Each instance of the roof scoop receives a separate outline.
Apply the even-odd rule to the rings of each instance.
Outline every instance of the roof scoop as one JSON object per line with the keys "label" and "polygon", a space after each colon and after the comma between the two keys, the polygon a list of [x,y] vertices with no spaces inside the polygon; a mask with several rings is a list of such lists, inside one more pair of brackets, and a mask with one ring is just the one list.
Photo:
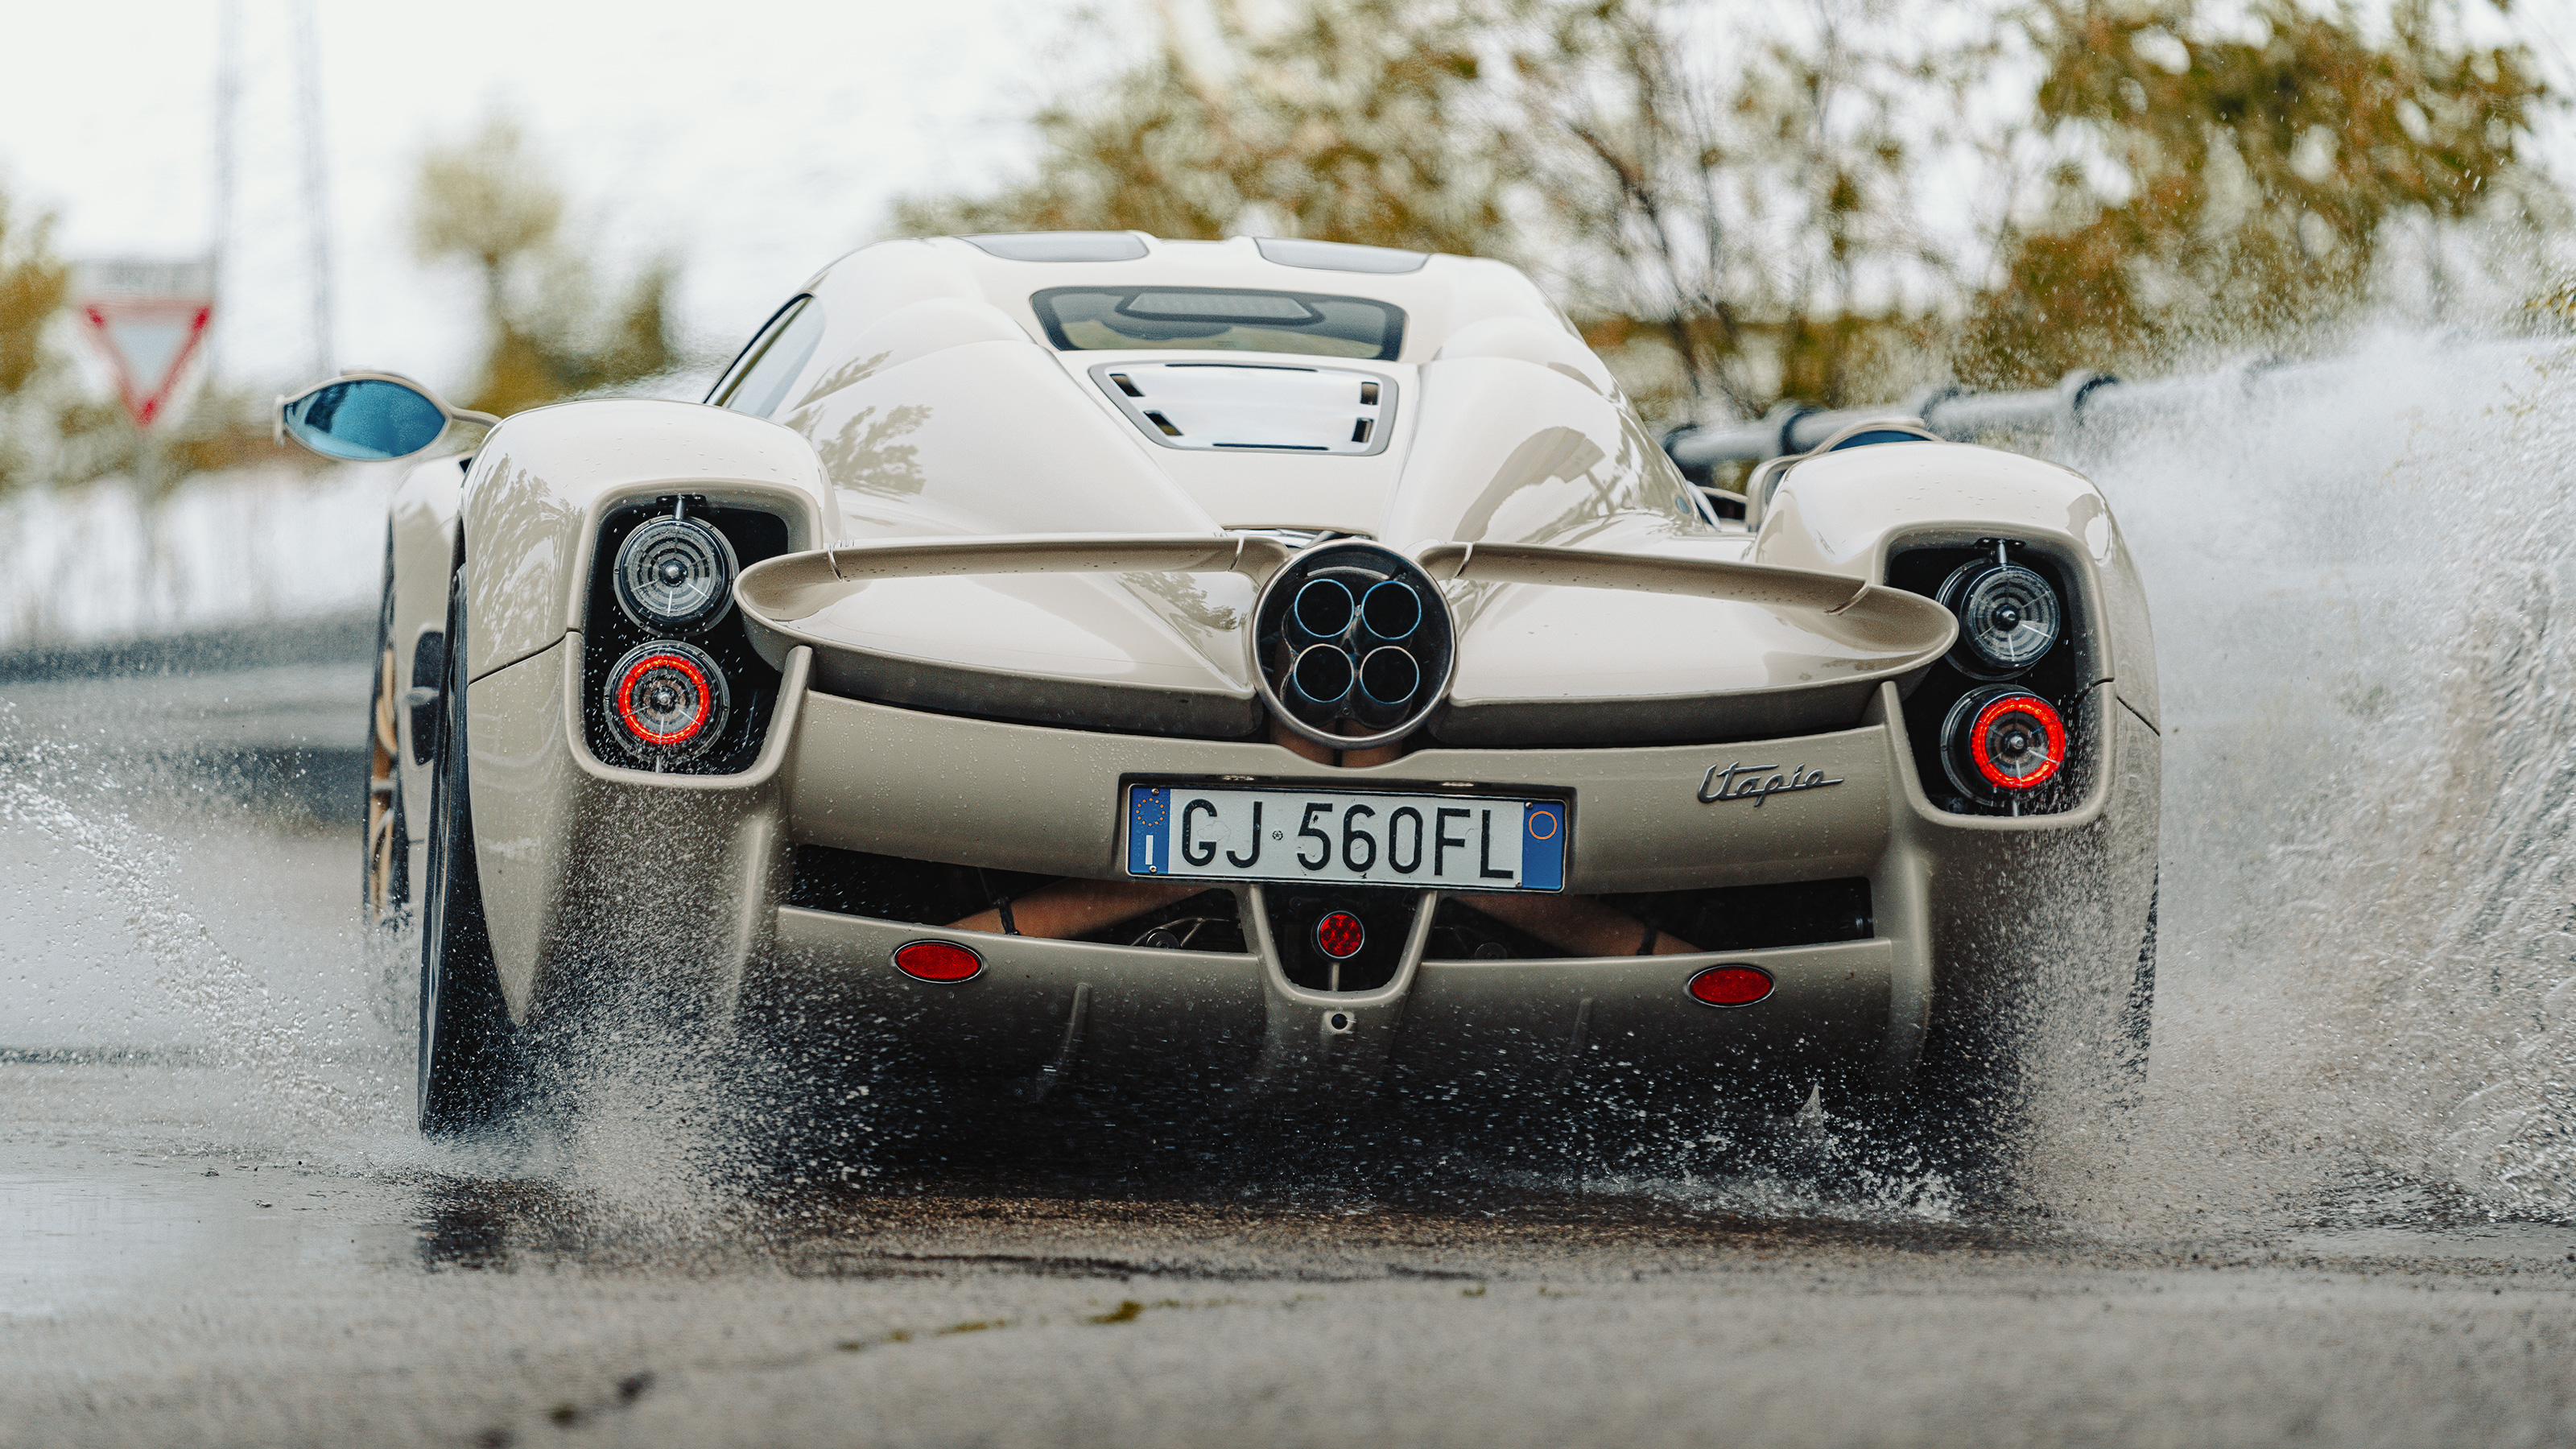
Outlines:
{"label": "roof scoop", "polygon": [[1352,369],[1275,364],[1194,362],[1101,363],[1089,370],[1096,384],[1145,435],[1161,446],[1182,450],[1300,452],[1357,457],[1383,452],[1394,416],[1396,385],[1392,379]]}

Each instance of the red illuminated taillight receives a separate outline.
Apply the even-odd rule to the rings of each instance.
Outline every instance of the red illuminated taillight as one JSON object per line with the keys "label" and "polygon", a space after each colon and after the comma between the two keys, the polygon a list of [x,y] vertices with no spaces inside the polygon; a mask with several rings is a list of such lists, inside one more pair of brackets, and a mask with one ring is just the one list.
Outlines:
{"label": "red illuminated taillight", "polygon": [[939,983],[963,982],[979,974],[983,964],[979,954],[966,946],[943,940],[920,940],[899,947],[893,954],[893,962],[900,971],[918,980]]}
{"label": "red illuminated taillight", "polygon": [[713,745],[723,728],[730,695],[723,670],[707,652],[680,641],[662,640],[639,645],[619,659],[606,684],[605,701],[618,738],[634,754],[667,760],[686,759]]}
{"label": "red illuminated taillight", "polygon": [[1755,967],[1740,965],[1725,965],[1704,969],[1691,977],[1686,988],[1691,998],[1705,1005],[1721,1007],[1736,1007],[1754,1004],[1766,998],[1773,990],[1774,982],[1769,974]]}
{"label": "red illuminated taillight", "polygon": [[1995,687],[1969,692],[1951,708],[1943,726],[1943,761],[1956,786],[1966,792],[1996,800],[2016,797],[2047,784],[2061,774],[2068,754],[2068,731],[2061,713],[2047,701],[2023,689]]}

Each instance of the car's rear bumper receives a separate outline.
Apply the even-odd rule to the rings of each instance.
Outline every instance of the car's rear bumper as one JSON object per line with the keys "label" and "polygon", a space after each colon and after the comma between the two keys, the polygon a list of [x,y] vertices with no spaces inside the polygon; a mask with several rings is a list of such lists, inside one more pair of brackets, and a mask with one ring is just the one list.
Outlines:
{"label": "car's rear bumper", "polygon": [[[1891,689],[1863,727],[1794,739],[1717,746],[1512,750],[1427,749],[1375,769],[1333,769],[1269,744],[1123,736],[917,712],[811,692],[804,653],[792,654],[762,759],[744,776],[659,776],[606,766],[589,755],[577,726],[580,635],[472,686],[475,809],[496,952],[514,1015],[540,1009],[559,984],[649,972],[728,1018],[755,1006],[866,1052],[888,1042],[933,1065],[1003,1076],[1198,1077],[1253,1093],[1334,1090],[1387,1078],[1559,1080],[1590,1071],[1866,1081],[1907,1072],[1930,1022],[1939,963],[2031,918],[2034,904],[1996,886],[2044,837],[2103,833],[2112,802],[2154,821],[2153,737],[2098,686],[2105,741],[2095,781],[2077,810],[2025,820],[1943,816],[1915,783]],[[1573,796],[1566,888],[1582,895],[1866,878],[1872,918],[1869,937],[1678,957],[1424,960],[1433,903],[1426,898],[1394,979],[1369,992],[1316,992],[1291,983],[1248,889],[1244,954],[1222,954],[973,933],[786,904],[794,853],[801,845],[1058,876],[1120,878],[1120,782],[1138,774],[1427,788],[1541,786]],[[892,967],[894,948],[927,937],[972,945],[985,969],[964,983],[917,982]],[[1777,985],[1758,1005],[1713,1009],[1684,990],[1694,972],[1720,962],[1760,966]],[[1754,798],[1706,799],[1711,770],[1798,768],[1833,784]],[[2104,920],[2143,916],[2146,871],[2135,889],[2101,890]]]}
{"label": "car's rear bumper", "polygon": [[[1052,1080],[1072,1075],[1130,1083],[1193,1078],[1239,1091],[1337,1094],[1394,1073],[1418,1084],[1543,1085],[1598,1071],[1678,1070],[1710,1080],[1874,1076],[1883,1063],[1898,946],[1888,939],[1684,956],[1527,960],[1422,961],[1418,942],[1388,989],[1340,995],[1298,991],[1263,954],[1216,954],[952,932],[789,907],[779,911],[773,947],[753,962],[753,994],[808,1031],[953,1071]],[[913,981],[889,965],[895,949],[925,937],[968,943],[985,962],[978,976],[956,984]],[[1685,986],[1696,973],[1715,964],[1757,965],[1777,983],[1767,999],[1746,1008],[1712,1008],[1690,999]]]}

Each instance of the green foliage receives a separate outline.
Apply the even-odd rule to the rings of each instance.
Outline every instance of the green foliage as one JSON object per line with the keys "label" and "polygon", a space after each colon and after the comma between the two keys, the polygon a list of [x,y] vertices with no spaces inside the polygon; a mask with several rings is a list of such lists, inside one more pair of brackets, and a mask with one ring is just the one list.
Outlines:
{"label": "green foliage", "polygon": [[82,395],[75,368],[59,349],[60,321],[70,298],[70,271],[51,249],[52,217],[15,214],[6,196],[0,194],[0,495],[38,484],[87,481],[113,468],[122,416],[115,403]]}
{"label": "green foliage", "polygon": [[68,268],[52,255],[49,244],[51,217],[37,217],[33,222],[13,217],[5,197],[0,195],[0,397],[13,397],[25,391],[49,364],[47,331],[68,300]]}
{"label": "green foliage", "polygon": [[897,205],[893,224],[904,235],[1069,229],[1134,229],[1176,239],[1216,239],[1252,226],[1271,234],[1472,254],[1487,251],[1505,228],[1504,198],[1526,172],[1505,138],[1465,103],[1479,76],[1477,13],[1460,0],[1308,0],[1287,24],[1256,31],[1228,7],[1213,12],[1217,59],[1202,64],[1168,21],[1151,56],[1105,83],[1052,105],[1034,117],[1043,156],[1038,175],[986,197],[911,198]]}
{"label": "green foliage", "polygon": [[670,370],[681,361],[668,316],[668,299],[678,268],[666,258],[648,264],[622,288],[604,288],[580,251],[562,236],[566,200],[544,164],[530,154],[516,125],[494,119],[466,143],[429,152],[421,162],[416,191],[413,242],[422,261],[458,261],[474,267],[480,281],[488,338],[486,355],[468,406],[502,416],[576,395],[621,387]]}
{"label": "green foliage", "polygon": [[[2370,304],[2397,270],[2437,271],[2446,228],[2481,219],[2536,224],[2558,202],[2517,153],[2546,97],[2524,51],[2459,41],[2453,0],[2396,0],[2379,31],[2335,0],[2258,0],[2223,13],[2199,0],[2022,0],[1963,26],[1955,9],[1882,0],[1796,10],[1744,0],[1291,0],[1275,25],[1249,27],[1224,0],[1209,0],[1214,59],[1194,59],[1170,13],[1148,59],[1041,112],[1039,173],[992,196],[912,199],[893,218],[903,233],[1120,227],[1191,239],[1259,231],[1508,257],[1537,271],[1651,415],[1760,414],[1782,397],[1835,405],[1883,399],[1924,381],[2038,384],[2075,365],[2159,368],[2212,341],[2277,350],[2314,342]],[[1923,231],[1924,175],[1939,163],[1986,198],[1972,237]],[[1977,105],[2008,66],[2038,77],[2026,111],[1993,117]]]}
{"label": "green foliage", "polygon": [[2284,0],[2256,3],[2241,33],[2220,32],[2187,0],[2140,8],[2088,0],[2040,0],[2023,21],[2047,68],[2036,95],[2036,125],[2072,152],[2052,170],[2041,225],[2004,231],[1995,286],[1978,298],[1956,360],[1971,381],[2029,385],[2081,364],[2158,366],[2196,339],[2287,340],[2365,305],[2398,222],[2455,222],[2499,208],[2530,218],[2543,190],[2516,154],[2545,92],[2520,48],[2466,46],[2448,37],[2430,0],[2403,0],[2384,40],[2370,36],[2349,9],[2317,14]]}

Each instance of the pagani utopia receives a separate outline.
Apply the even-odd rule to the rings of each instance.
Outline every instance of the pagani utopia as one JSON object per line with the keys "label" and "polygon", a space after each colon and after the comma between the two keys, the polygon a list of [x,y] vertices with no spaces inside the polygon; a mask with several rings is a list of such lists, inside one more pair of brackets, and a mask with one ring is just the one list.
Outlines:
{"label": "pagani utopia", "polygon": [[[1493,261],[1268,238],[1176,243],[1122,232],[890,241],[828,266],[763,325],[703,402],[588,399],[485,420],[392,373],[347,374],[281,402],[283,431],[343,461],[417,457],[390,504],[367,834],[370,914],[421,928],[420,1118],[434,1132],[486,1123],[510,1101],[520,1042],[600,1001],[647,1000],[728,1041],[772,1033],[929,1079],[1184,1088],[1233,1102],[1415,1101],[1638,1084],[1763,1105],[1914,1089],[2043,974],[2075,981],[2142,1032],[2159,808],[2157,692],[2145,597],[2103,496],[2067,468],[1877,420],[1716,489],[1677,472],[1577,333],[1521,273]],[[470,453],[431,451],[452,422],[489,427]]]}

